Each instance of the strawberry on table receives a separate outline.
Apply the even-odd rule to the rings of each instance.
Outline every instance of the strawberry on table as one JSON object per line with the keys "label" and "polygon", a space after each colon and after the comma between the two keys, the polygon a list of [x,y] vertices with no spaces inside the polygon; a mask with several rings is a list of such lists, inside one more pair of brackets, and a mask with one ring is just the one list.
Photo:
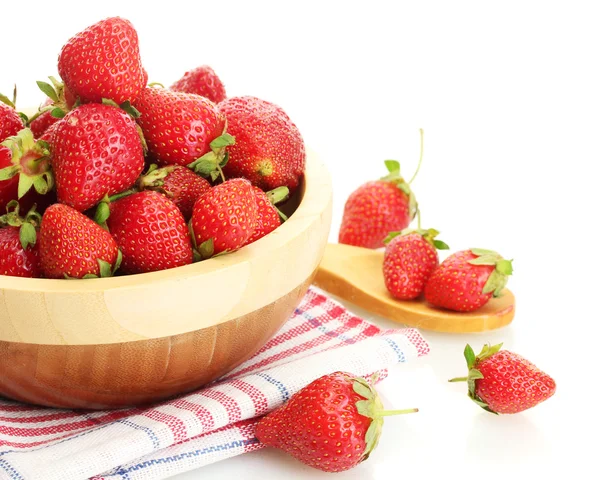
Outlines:
{"label": "strawberry on table", "polygon": [[219,104],[219,109],[227,118],[227,132],[235,138],[235,144],[228,148],[229,159],[224,168],[225,177],[242,177],[250,180],[252,184],[264,190],[271,190],[284,185],[292,192],[297,188],[304,172],[306,157],[304,141],[298,129],[281,107],[255,97],[245,96],[228,98]]}
{"label": "strawberry on table", "polygon": [[52,164],[55,178],[58,200],[80,211],[86,210],[96,205],[107,195],[114,195],[132,186],[144,168],[144,156],[142,144],[135,122],[125,111],[113,106],[93,103],[83,105],[71,111],[57,124],[51,141],[53,150]]}
{"label": "strawberry on table", "polygon": [[138,184],[141,189],[151,189],[162,193],[175,203],[187,221],[191,218],[194,205],[199,196],[211,188],[210,184],[207,180],[195,173],[186,167],[175,165],[159,168],[154,165],[152,165],[147,173],[138,180]]}
{"label": "strawberry on table", "polygon": [[454,253],[445,259],[434,271],[429,278],[425,286],[425,299],[434,306],[461,312],[469,312],[477,310],[487,303],[491,298],[500,296],[508,281],[508,276],[512,274],[512,260],[507,260],[494,251],[475,248]]}
{"label": "strawberry on table", "polygon": [[192,246],[187,226],[181,213],[175,204],[165,196],[152,190],[147,190],[129,195],[110,203],[110,215],[107,221],[108,229],[114,237],[123,255],[121,271],[126,274],[135,274],[163,270],[191,264],[193,259]]}
{"label": "strawberry on table", "polygon": [[224,115],[220,113],[214,103],[202,96],[188,93],[176,92],[164,88],[152,87],[146,87],[135,101],[134,106],[141,114],[137,121],[141,127],[148,146],[150,156],[160,165],[178,165],[185,166],[190,164],[211,151],[211,142],[223,134],[226,124]]}
{"label": "strawberry on table", "polygon": [[392,232],[385,240],[386,245],[383,266],[383,274],[386,287],[393,296],[402,300],[410,300],[420,296],[427,280],[439,263],[437,249],[449,249],[448,245],[435,238],[439,232],[433,229],[426,230],[422,229],[411,230],[407,229],[401,232]]}
{"label": "strawberry on table", "polygon": [[37,241],[37,232],[42,218],[34,209],[30,210],[24,218],[19,216],[19,205],[16,201],[12,201],[5,215],[0,216],[0,253],[0,275],[36,278],[42,276],[39,255],[39,245]]}
{"label": "strawberry on table", "polygon": [[202,257],[207,258],[220,253],[234,251],[247,244],[254,232],[258,219],[258,208],[255,193],[249,181],[237,178],[226,181],[212,188],[199,197],[194,206],[191,222],[191,230],[194,236],[195,243]]}
{"label": "strawberry on table", "polygon": [[286,404],[262,418],[256,426],[256,436],[265,445],[281,449],[308,466],[327,472],[338,472],[350,469],[368,458],[377,445],[381,434],[384,416],[417,412],[417,409],[386,411],[375,389],[363,379],[344,372],[337,372],[317,379],[296,393]]}
{"label": "strawberry on table", "polygon": [[119,266],[120,256],[116,242],[109,233],[92,220],[78,211],[66,205],[60,204],[54,204],[47,209],[43,216],[38,237],[41,263],[44,275],[49,278],[83,278],[111,276]]}
{"label": "strawberry on table", "polygon": [[501,414],[511,414],[518,413],[533,407],[553,396],[556,390],[556,383],[552,378],[523,357],[507,350],[501,350],[502,344],[492,346],[485,344],[480,354],[476,356],[471,346],[467,344],[464,353],[469,370],[467,377],[453,378],[450,382],[466,381],[468,385],[468,394],[471,399],[485,410],[492,413]]}
{"label": "strawberry on table", "polygon": [[128,20],[117,17],[111,17],[103,20],[87,28],[70,39],[63,47],[60,53],[58,63],[58,71],[65,84],[75,97],[80,99],[82,103],[93,102],[99,103],[104,99],[111,99],[119,105],[126,101],[132,102],[139,94],[144,86],[144,78],[139,49],[137,32]]}
{"label": "strawberry on table", "polygon": [[50,167],[50,152],[47,143],[35,140],[30,129],[24,128],[15,135],[7,138],[0,145],[0,214],[4,213],[9,202],[17,199],[22,211],[27,211],[35,204],[39,206],[38,211],[42,210],[44,206],[48,205],[54,197],[50,192],[54,186],[54,182]]}
{"label": "strawberry on table", "polygon": [[183,77],[174,83],[169,89],[181,92],[197,94],[203,96],[216,103],[223,101],[226,97],[226,93],[224,85],[211,67],[207,65],[203,65],[185,73]]}

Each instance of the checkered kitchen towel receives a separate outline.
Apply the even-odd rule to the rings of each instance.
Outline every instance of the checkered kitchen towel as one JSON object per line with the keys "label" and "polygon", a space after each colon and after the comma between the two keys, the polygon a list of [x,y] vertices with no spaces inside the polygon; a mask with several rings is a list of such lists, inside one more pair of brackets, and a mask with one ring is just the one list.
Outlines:
{"label": "checkered kitchen towel", "polygon": [[87,412],[39,408],[0,399],[0,479],[25,480],[121,479],[126,480],[164,478],[233,456],[258,449],[262,446],[254,436],[254,427],[258,417],[281,405],[300,389],[320,376],[340,370],[363,376],[378,372],[385,374],[386,368],[425,354],[430,350],[426,342],[415,329],[382,330],[352,314],[338,303],[311,288],[293,315],[283,327],[255,356],[210,386],[187,395],[146,408],[99,412]]}

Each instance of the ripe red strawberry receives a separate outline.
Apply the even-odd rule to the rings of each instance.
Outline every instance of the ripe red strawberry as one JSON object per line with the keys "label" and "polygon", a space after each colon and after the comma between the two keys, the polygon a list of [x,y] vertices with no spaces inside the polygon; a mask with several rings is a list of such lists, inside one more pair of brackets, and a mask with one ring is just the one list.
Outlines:
{"label": "ripe red strawberry", "polygon": [[[29,127],[32,131],[35,138],[40,138],[48,128],[60,119],[51,115],[51,110],[46,110],[37,117],[30,122]],[[46,107],[52,104],[52,99],[47,99],[42,107]]]}
{"label": "ripe red strawberry", "polygon": [[274,206],[288,198],[290,190],[286,187],[280,187],[271,191],[266,193],[257,187],[253,186],[256,198],[257,206],[257,221],[254,232],[247,243],[248,244],[252,243],[263,237],[274,230],[282,224],[282,213]]}
{"label": "ripe red strawberry", "polygon": [[457,252],[449,256],[436,268],[427,281],[424,292],[426,300],[434,306],[462,312],[469,312],[479,309],[493,297],[498,297],[506,285],[508,278],[512,273],[512,260],[505,260],[497,253],[489,250],[479,249],[472,249]]}
{"label": "ripe red strawberry", "polygon": [[197,199],[205,192],[212,187],[209,182],[186,167],[180,166],[169,166],[156,169],[156,165],[152,165],[147,173],[139,179],[138,184],[141,189],[151,189],[162,193],[175,203],[187,221],[191,218],[194,205]]}
{"label": "ripe red strawberry", "polygon": [[25,218],[19,217],[19,204],[13,200],[9,206],[7,214],[0,216],[0,252],[0,275],[24,277],[41,277],[41,271],[36,228],[38,228],[42,217],[33,209],[28,212]]}
{"label": "ripe red strawberry", "polygon": [[224,85],[211,67],[203,65],[185,73],[183,77],[173,84],[170,88],[175,91],[197,94],[203,96],[216,103],[223,101],[226,97],[226,93]]}
{"label": "ripe red strawberry", "polygon": [[100,103],[104,97],[120,104],[126,101],[133,101],[140,93],[144,85],[143,72],[139,50],[137,33],[130,21],[117,17],[111,17],[103,20],[87,28],[70,39],[61,50],[58,62],[58,71],[65,84],[76,98],[78,97],[83,103],[92,102]]}
{"label": "ripe red strawberry", "polygon": [[202,257],[207,258],[219,253],[236,250],[244,246],[253,235],[258,219],[258,209],[255,194],[250,183],[244,179],[231,179],[212,188],[199,197],[194,207],[191,222],[192,230],[195,242]]}
{"label": "ripe red strawberry", "polygon": [[284,185],[292,192],[297,188],[305,168],[305,147],[303,139],[298,129],[281,107],[255,97],[246,96],[229,98],[219,104],[219,109],[226,115],[228,124],[227,130],[235,139],[235,144],[228,148],[229,159],[223,170],[227,177],[245,177],[263,190],[271,190]]}
{"label": "ripe red strawberry", "polygon": [[299,391],[284,405],[261,419],[256,428],[256,436],[265,445],[281,449],[307,465],[328,472],[338,472],[350,469],[368,458],[378,443],[383,424],[383,416],[416,412],[416,409],[385,411],[376,391],[368,382],[344,372],[337,372],[317,379]]}
{"label": "ripe red strawberry", "polygon": [[62,121],[57,123],[52,140],[53,153],[52,162],[56,183],[58,200],[80,211],[86,210],[97,204],[104,196],[116,194],[132,186],[144,168],[144,157],[142,144],[134,120],[122,110],[113,106],[98,104],[85,104],[69,112]]}
{"label": "ripe red strawberry", "polygon": [[9,202],[13,200],[18,200],[21,211],[27,211],[35,204],[42,206],[48,205],[51,197],[48,193],[54,185],[49,163],[50,152],[47,144],[35,140],[31,130],[24,128],[17,135],[9,137],[0,145],[0,214],[4,213]]}
{"label": "ripe red strawberry", "polygon": [[0,142],[2,142],[11,136],[15,135],[25,127],[22,119],[16,110],[12,107],[0,101]]}
{"label": "ripe red strawberry", "polygon": [[191,264],[193,259],[192,246],[187,226],[181,213],[175,204],[165,196],[155,191],[141,191],[117,200],[110,204],[110,215],[107,221],[108,229],[114,237],[122,252],[123,258],[121,269],[122,273],[131,274],[142,273],[163,270]]}
{"label": "ripe red strawberry", "polygon": [[533,407],[551,397],[556,392],[556,383],[552,378],[520,355],[506,350],[501,350],[502,344],[491,346],[486,344],[479,355],[475,356],[474,352],[470,345],[466,346],[464,353],[469,371],[467,377],[455,378],[449,382],[468,381],[468,395],[474,402],[489,412],[499,414],[511,414],[518,413]]}
{"label": "ripe red strawberry", "polygon": [[73,208],[62,204],[54,204],[47,209],[43,216],[38,237],[42,270],[47,278],[78,278],[103,277],[112,275],[119,265],[120,257],[117,244],[109,233],[92,220]]}
{"label": "ripe red strawberry", "polygon": [[383,274],[386,287],[393,296],[402,300],[410,300],[420,296],[427,280],[439,263],[437,249],[449,249],[448,245],[441,241],[435,239],[439,232],[433,229],[417,229],[391,233],[385,240],[386,246],[383,265]]}
{"label": "ripe red strawberry", "polygon": [[176,165],[187,166],[212,150],[209,144],[223,133],[225,126],[225,117],[217,109],[214,103],[199,95],[172,91],[164,88],[146,87],[134,103],[134,107],[141,113],[138,123],[141,127],[148,146],[150,156],[161,165]]}
{"label": "ripe red strawberry", "polygon": [[417,202],[408,182],[404,180],[400,174],[400,164],[396,161],[389,160],[385,162],[389,175],[379,180],[365,183],[352,193],[346,201],[339,233],[339,243],[374,249],[384,247],[384,240],[389,232],[401,231],[408,227],[417,212]]}

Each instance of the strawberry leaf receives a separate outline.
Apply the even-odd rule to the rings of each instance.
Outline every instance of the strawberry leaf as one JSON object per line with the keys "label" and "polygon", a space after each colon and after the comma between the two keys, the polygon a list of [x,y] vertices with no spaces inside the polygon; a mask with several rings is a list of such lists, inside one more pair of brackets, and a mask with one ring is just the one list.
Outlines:
{"label": "strawberry leaf", "polygon": [[103,201],[97,205],[95,214],[94,218],[95,222],[100,225],[104,225],[108,219],[110,215],[110,208],[107,202]]}
{"label": "strawberry leaf", "polygon": [[506,275],[512,275],[513,271],[512,262],[512,260],[507,260],[503,259],[498,261],[496,265],[496,268],[501,274]]}
{"label": "strawberry leaf", "polygon": [[54,87],[51,85],[45,82],[42,81],[38,81],[36,82],[41,91],[47,96],[54,102],[58,102],[59,101],[59,97]]}
{"label": "strawberry leaf", "polygon": [[18,198],[21,199],[31,188],[34,184],[33,178],[26,175],[20,175],[19,177],[18,190]]}
{"label": "strawberry leaf", "polygon": [[49,186],[44,175],[38,175],[34,177],[30,177],[32,178],[34,188],[39,194],[44,195],[49,192]]}
{"label": "strawberry leaf", "polygon": [[495,266],[497,262],[497,257],[494,257],[490,255],[484,255],[479,257],[478,257],[469,261],[468,263],[474,265],[490,265]]}
{"label": "strawberry leaf", "polygon": [[62,109],[60,107],[56,107],[51,110],[50,115],[55,118],[60,119],[65,117],[66,116],[66,112]]}
{"label": "strawberry leaf", "polygon": [[400,164],[398,161],[394,160],[385,160],[384,163],[387,169],[390,174],[399,176],[400,174]]}
{"label": "strawberry leaf", "polygon": [[397,231],[395,232],[390,232],[383,241],[385,245],[386,244],[387,244],[396,237],[399,236],[403,235],[403,232]]}
{"label": "strawberry leaf", "polygon": [[266,193],[270,201],[274,205],[280,203],[288,199],[289,195],[289,191],[288,187],[282,186],[277,188]]}
{"label": "strawberry leaf", "polygon": [[100,272],[100,277],[102,278],[111,277],[112,275],[112,269],[111,264],[101,259],[97,260],[99,266]]}
{"label": "strawberry leaf", "polygon": [[202,258],[204,259],[212,257],[214,254],[214,242],[213,238],[210,238],[210,239],[204,242],[199,246],[198,250]]}
{"label": "strawberry leaf", "polygon": [[0,181],[4,181],[12,178],[19,173],[20,169],[20,166],[16,165],[8,167],[1,169],[0,170]]}
{"label": "strawberry leaf", "polygon": [[30,245],[33,246],[36,244],[37,238],[36,230],[34,226],[30,223],[25,222],[21,226],[19,231],[19,235],[20,243],[25,251]]}
{"label": "strawberry leaf", "polygon": [[123,257],[121,250],[119,249],[118,251],[117,258],[115,262],[115,264],[112,269],[112,275],[113,275],[117,272],[121,265]]}
{"label": "strawberry leaf", "polygon": [[470,370],[472,369],[475,363],[476,359],[475,353],[474,352],[472,348],[469,344],[467,344],[464,350],[464,355],[467,362],[468,368]]}
{"label": "strawberry leaf", "polygon": [[102,103],[103,105],[112,106],[118,108],[120,108],[119,104],[117,104],[114,100],[106,98],[102,98]]}
{"label": "strawberry leaf", "polygon": [[121,110],[122,109],[132,117],[135,119],[137,119],[141,117],[141,112],[134,107],[129,100],[127,100],[120,105]]}
{"label": "strawberry leaf", "polygon": [[434,240],[433,242],[436,249],[441,250],[448,250],[450,247],[444,242],[440,240]]}
{"label": "strawberry leaf", "polygon": [[235,145],[235,137],[227,133],[223,133],[222,135],[214,139],[210,144],[211,150],[216,150],[221,149],[228,146]]}
{"label": "strawberry leaf", "polygon": [[1,102],[14,109],[16,108],[15,104],[6,96],[0,93],[0,102]]}
{"label": "strawberry leaf", "polygon": [[370,387],[364,380],[360,379],[355,379],[353,383],[353,388],[354,392],[368,400],[373,399],[373,393]]}
{"label": "strawberry leaf", "polygon": [[500,256],[497,252],[490,250],[475,248],[473,248],[469,250],[474,254],[478,256],[487,255],[492,255],[498,257]]}

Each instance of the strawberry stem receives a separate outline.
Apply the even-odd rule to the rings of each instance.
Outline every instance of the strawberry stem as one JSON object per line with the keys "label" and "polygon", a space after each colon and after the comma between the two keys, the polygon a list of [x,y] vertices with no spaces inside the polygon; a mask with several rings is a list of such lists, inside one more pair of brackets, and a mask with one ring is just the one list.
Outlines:
{"label": "strawberry stem", "polygon": [[417,176],[422,164],[423,156],[424,142],[423,138],[424,134],[423,129],[419,129],[420,133],[420,156],[417,168],[412,177],[408,183],[410,186]]}

